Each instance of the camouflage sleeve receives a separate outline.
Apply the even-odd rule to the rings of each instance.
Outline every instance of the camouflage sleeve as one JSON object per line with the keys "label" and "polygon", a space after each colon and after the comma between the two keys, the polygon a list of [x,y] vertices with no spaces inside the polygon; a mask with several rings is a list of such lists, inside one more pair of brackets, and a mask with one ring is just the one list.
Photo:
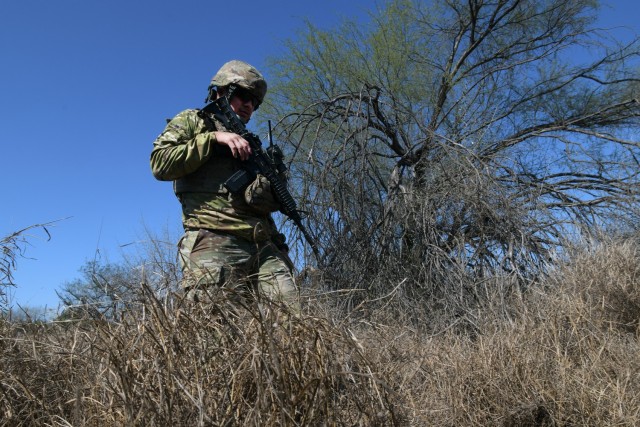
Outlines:
{"label": "camouflage sleeve", "polygon": [[213,151],[213,147],[216,142],[214,134],[207,131],[203,121],[197,115],[197,110],[185,110],[169,121],[165,129],[156,139],[151,154],[150,163],[153,175],[159,180],[167,181],[174,180],[193,172],[209,159]]}

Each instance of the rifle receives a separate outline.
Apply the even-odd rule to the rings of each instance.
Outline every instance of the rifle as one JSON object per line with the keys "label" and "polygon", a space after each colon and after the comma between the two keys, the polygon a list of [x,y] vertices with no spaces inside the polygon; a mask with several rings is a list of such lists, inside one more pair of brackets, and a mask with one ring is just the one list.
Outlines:
{"label": "rifle", "polygon": [[[233,174],[223,185],[232,193],[237,193],[245,188],[261,173],[269,182],[273,193],[280,206],[279,211],[291,219],[298,228],[311,248],[317,260],[320,260],[319,251],[315,242],[302,223],[302,218],[295,201],[278,173],[284,171],[284,165],[274,161],[274,157],[282,155],[278,147],[272,145],[266,154],[262,148],[262,144],[258,136],[252,133],[248,132],[244,124],[231,108],[229,101],[233,88],[231,88],[230,95],[221,97],[211,102],[199,111],[198,115],[202,118],[210,129],[215,128],[210,118],[210,114],[223,123],[228,130],[241,136],[249,143],[252,153],[248,159],[241,162],[242,168]],[[271,128],[269,134],[271,140]]]}

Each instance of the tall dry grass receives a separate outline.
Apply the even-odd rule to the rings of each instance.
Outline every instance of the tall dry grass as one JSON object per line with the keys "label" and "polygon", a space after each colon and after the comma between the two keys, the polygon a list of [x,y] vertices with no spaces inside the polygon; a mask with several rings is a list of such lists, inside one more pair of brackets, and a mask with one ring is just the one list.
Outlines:
{"label": "tall dry grass", "polygon": [[149,294],[139,311],[127,313],[117,322],[88,319],[72,322],[22,326],[3,324],[0,384],[0,413],[3,417],[2,425],[21,426],[46,425],[101,426],[136,425],[160,426],[215,425],[391,425],[399,423],[402,413],[396,393],[368,360],[364,351],[346,330],[334,327],[327,319],[291,315],[286,309],[265,301],[238,306],[237,298],[221,293],[211,305],[196,305],[179,299],[162,301]]}
{"label": "tall dry grass", "polygon": [[47,236],[47,240],[51,238],[48,228],[53,226],[58,221],[54,221],[46,223],[40,224],[35,224],[11,233],[8,235],[0,238],[0,315],[4,315],[8,310],[8,301],[7,288],[11,286],[16,286],[13,282],[13,272],[16,268],[17,264],[17,259],[24,256],[26,249],[29,244],[28,237],[33,237],[28,234],[34,230],[40,230]]}
{"label": "tall dry grass", "polygon": [[[587,246],[570,254],[568,263],[558,267],[551,278],[526,292],[491,298],[482,307],[470,309],[438,331],[419,325],[437,321],[438,312],[404,319],[379,307],[348,317],[336,317],[329,300],[311,303],[300,316],[291,316],[286,310],[264,301],[240,307],[222,292],[211,306],[195,305],[170,296],[160,299],[143,286],[146,297],[136,309],[130,308],[117,322],[88,319],[73,322],[17,325],[5,322],[0,325],[0,425],[5,426],[189,426],[193,425],[308,426],[398,425],[435,426],[640,426],[640,367],[638,333],[640,318],[640,256],[636,242],[629,241]],[[493,289],[505,289],[506,277],[478,283],[490,298]]]}

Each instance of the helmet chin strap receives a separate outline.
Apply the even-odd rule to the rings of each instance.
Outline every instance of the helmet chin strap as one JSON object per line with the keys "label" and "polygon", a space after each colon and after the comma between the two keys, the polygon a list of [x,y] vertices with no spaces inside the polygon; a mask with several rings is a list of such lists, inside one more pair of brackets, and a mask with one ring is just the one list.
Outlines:
{"label": "helmet chin strap", "polygon": [[233,84],[231,84],[227,86],[227,94],[225,95],[229,103],[230,105],[231,103],[231,99],[233,95],[233,94],[237,88],[237,85]]}
{"label": "helmet chin strap", "polygon": [[215,100],[216,98],[216,87],[212,85],[210,85],[208,89],[208,95],[205,100],[206,105],[207,104]]}
{"label": "helmet chin strap", "polygon": [[238,86],[234,84],[231,84],[227,86],[227,92],[225,95],[225,97],[229,105],[231,111],[246,125],[248,122],[248,120],[246,121],[234,111],[233,110],[233,108],[231,108],[231,99]]}
{"label": "helmet chin strap", "polygon": [[[214,86],[210,86],[208,89],[208,95],[206,99],[205,98],[205,103],[207,103],[215,101],[217,97],[217,88]],[[231,84],[227,86],[227,90],[225,96],[230,105],[231,99],[235,90],[237,89],[237,85],[233,84]]]}

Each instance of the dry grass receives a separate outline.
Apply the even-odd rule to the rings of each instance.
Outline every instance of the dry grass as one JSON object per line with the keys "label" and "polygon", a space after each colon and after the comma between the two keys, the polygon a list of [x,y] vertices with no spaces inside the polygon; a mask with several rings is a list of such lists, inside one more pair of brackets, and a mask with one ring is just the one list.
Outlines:
{"label": "dry grass", "polygon": [[243,309],[229,304],[230,295],[219,295],[213,306],[192,305],[178,299],[171,306],[150,296],[136,316],[128,315],[117,323],[94,320],[46,325],[29,325],[27,329],[5,324],[2,336],[2,372],[0,376],[0,411],[4,425],[21,426],[46,425],[103,426],[132,425],[388,425],[397,424],[401,416],[394,393],[367,360],[362,349],[345,330],[334,327],[325,319],[289,315],[285,309],[264,302],[247,304]]}
{"label": "dry grass", "polygon": [[463,320],[435,334],[414,326],[431,318],[401,320],[382,311],[347,319],[336,319],[326,304],[313,304],[313,315],[290,316],[285,310],[265,302],[238,307],[230,304],[228,296],[221,293],[213,306],[197,306],[175,299],[157,300],[150,293],[140,308],[126,313],[117,323],[96,320],[35,325],[0,324],[0,426],[181,426],[194,425],[307,426],[342,425],[489,426],[640,426],[640,367],[638,335],[640,316],[640,257],[633,242],[609,244],[572,254],[572,261],[555,271],[554,278],[527,292],[466,313]]}

